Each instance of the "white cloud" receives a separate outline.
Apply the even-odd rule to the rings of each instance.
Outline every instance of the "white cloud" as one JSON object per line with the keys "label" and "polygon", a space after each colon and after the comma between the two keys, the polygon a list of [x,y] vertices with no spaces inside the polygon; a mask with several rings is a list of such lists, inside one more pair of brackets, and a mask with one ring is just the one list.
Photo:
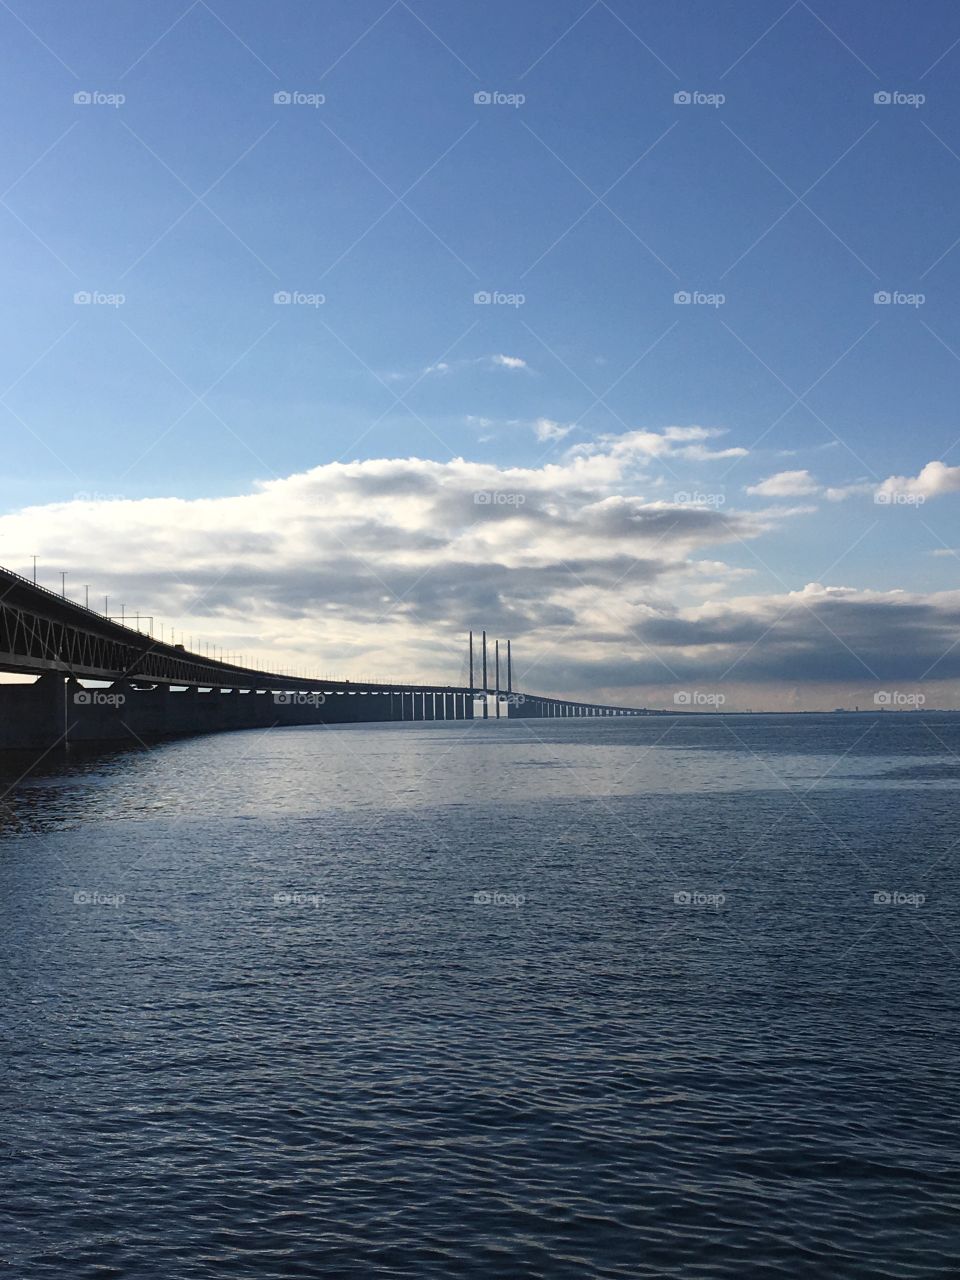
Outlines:
{"label": "white cloud", "polygon": [[[552,648],[555,630],[616,610],[631,610],[698,586],[698,553],[758,535],[770,525],[762,515],[644,500],[631,486],[635,451],[617,448],[612,437],[607,447],[535,467],[505,467],[457,459],[447,463],[411,458],[332,464],[258,485],[254,492],[213,499],[156,498],[107,502],[77,501],[27,509],[0,518],[0,542],[9,568],[29,568],[32,553],[44,564],[68,571],[68,583],[90,583],[92,598],[109,597],[180,630],[279,664],[314,663],[356,678],[365,672],[453,679],[446,646],[459,653],[459,632],[472,625],[527,639],[528,653]],[[606,628],[622,627],[610,613]]]}
{"label": "white cloud", "polygon": [[820,496],[833,503],[843,502],[850,497],[872,494],[876,486],[868,481],[858,481],[836,486],[824,486],[807,470],[792,470],[777,473],[754,485],[746,487],[745,491],[751,495],[778,498],[805,496]]}
{"label": "white cloud", "polygon": [[900,494],[918,496],[927,498],[960,491],[960,466],[951,467],[940,461],[931,461],[923,467],[916,477],[891,476],[880,485],[878,493],[890,495]]}
{"label": "white cloud", "polygon": [[562,440],[573,430],[573,425],[564,425],[544,417],[540,417],[531,425],[537,440],[542,443]]}
{"label": "white cloud", "polygon": [[703,442],[726,434],[725,429],[670,426],[660,432],[637,430],[617,435],[602,435],[592,443],[576,446],[572,452],[587,456],[597,453],[605,453],[619,460],[674,457],[700,462],[747,456],[747,450],[738,446],[716,451],[709,449]]}
{"label": "white cloud", "polygon": [[747,494],[769,497],[789,497],[813,495],[820,491],[820,486],[808,470],[791,470],[777,473],[754,485],[748,486],[746,490]]}
{"label": "white cloud", "polygon": [[860,496],[873,493],[876,487],[873,483],[865,481],[858,481],[846,485],[824,488],[823,495],[829,502],[841,502],[852,496]]}
{"label": "white cloud", "polygon": [[[421,376],[442,376],[470,368],[520,370],[529,369],[528,362],[521,357],[498,353],[472,358],[467,358],[451,361],[442,360],[428,366],[421,371]],[[405,375],[389,374],[389,379],[395,380]]]}
{"label": "white cloud", "polygon": [[42,580],[60,588],[52,569],[68,571],[68,584],[90,583],[92,598],[109,597],[164,624],[276,665],[312,666],[354,678],[375,674],[460,681],[463,633],[470,627],[513,639],[527,688],[645,702],[644,692],[667,680],[741,680],[769,690],[755,705],[773,705],[788,682],[793,690],[827,682],[898,681],[960,677],[960,592],[928,596],[812,584],[790,595],[731,596],[731,587],[749,571],[724,564],[724,549],[756,538],[809,506],[777,503],[753,512],[644,498],[636,488],[653,488],[644,464],[711,439],[703,428],[674,428],[662,433],[632,432],[569,451],[558,462],[532,467],[506,467],[464,460],[381,459],[325,466],[260,484],[252,492],[221,498],[66,502],[0,517],[0,543],[7,566],[29,572],[31,554],[38,553]]}

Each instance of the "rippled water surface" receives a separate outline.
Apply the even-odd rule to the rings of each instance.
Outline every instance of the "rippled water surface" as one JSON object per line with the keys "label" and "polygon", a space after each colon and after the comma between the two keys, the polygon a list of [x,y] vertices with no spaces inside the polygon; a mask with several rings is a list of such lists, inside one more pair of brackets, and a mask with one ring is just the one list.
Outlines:
{"label": "rippled water surface", "polygon": [[22,779],[22,761],[0,764],[0,945],[3,981],[1,1274],[13,1277],[119,1277],[206,1280],[210,1277],[827,1277],[956,1277],[960,1272],[960,1100],[957,1089],[960,717],[893,714],[323,727],[189,739],[146,751],[50,760]]}

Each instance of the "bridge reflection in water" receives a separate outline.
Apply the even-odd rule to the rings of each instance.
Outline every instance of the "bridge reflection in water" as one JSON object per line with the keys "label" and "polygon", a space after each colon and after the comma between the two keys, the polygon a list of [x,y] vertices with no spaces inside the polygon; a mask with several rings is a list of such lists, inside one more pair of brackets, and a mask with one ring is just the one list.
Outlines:
{"label": "bridge reflection in water", "polygon": [[[646,711],[515,692],[508,649],[506,689],[500,683],[499,646],[493,682],[487,678],[486,635],[482,641],[482,681],[474,685],[472,633],[470,641],[470,680],[466,686],[337,681],[290,676],[217,661],[154,638],[56,594],[5,569],[0,569],[0,671],[39,677],[31,684],[0,685],[0,749],[42,749],[66,743],[134,741],[241,729],[364,722],[473,720],[477,715],[510,718],[645,715]],[[81,681],[97,682],[99,687],[86,687]]]}

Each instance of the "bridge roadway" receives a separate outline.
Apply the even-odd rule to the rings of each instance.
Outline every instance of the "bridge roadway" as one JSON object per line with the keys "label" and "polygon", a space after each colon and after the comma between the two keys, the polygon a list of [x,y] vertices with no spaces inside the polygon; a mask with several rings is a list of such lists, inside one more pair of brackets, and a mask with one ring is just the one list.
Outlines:
{"label": "bridge roadway", "polygon": [[[6,569],[0,568],[0,671],[41,677],[32,685],[0,685],[0,749],[33,749],[65,742],[138,740],[174,735],[282,725],[371,721],[473,719],[478,706],[506,718],[645,715],[646,711],[515,692],[484,690],[419,683],[350,682],[287,676],[214,660],[162,642],[73,602]],[[80,681],[98,681],[108,688],[85,689]]]}

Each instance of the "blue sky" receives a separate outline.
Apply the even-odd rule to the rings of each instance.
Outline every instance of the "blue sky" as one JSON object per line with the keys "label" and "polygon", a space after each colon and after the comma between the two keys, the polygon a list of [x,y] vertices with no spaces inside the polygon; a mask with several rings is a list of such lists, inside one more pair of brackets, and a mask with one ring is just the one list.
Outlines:
{"label": "blue sky", "polygon": [[[19,2],[1,10],[4,113],[1,225],[7,269],[1,324],[3,561],[19,569],[36,549],[75,575],[106,577],[94,549],[48,540],[16,513],[89,495],[129,500],[230,498],[337,461],[410,458],[530,470],[599,448],[608,436],[701,426],[711,451],[744,450],[742,457],[647,456],[639,488],[648,503],[700,491],[729,513],[806,508],[726,541],[721,562],[756,594],[798,591],[811,581],[865,591],[951,592],[956,580],[956,476],[915,489],[927,502],[878,505],[872,497],[890,477],[916,478],[931,460],[960,465],[957,205],[960,201],[960,10],[948,3],[637,3],[633,0],[452,4],[432,0],[287,3],[40,4]],[[523,296],[522,305],[474,303],[480,291]],[[278,292],[324,296],[322,305],[274,303]],[[323,105],[274,103],[275,94],[324,95]],[[782,472],[809,473],[765,492],[748,493]],[[881,306],[877,292],[924,297]],[[724,301],[677,304],[678,291]],[[125,300],[76,304],[80,292]],[[125,100],[75,103],[78,92]],[[619,492],[640,490],[624,473]]]}

